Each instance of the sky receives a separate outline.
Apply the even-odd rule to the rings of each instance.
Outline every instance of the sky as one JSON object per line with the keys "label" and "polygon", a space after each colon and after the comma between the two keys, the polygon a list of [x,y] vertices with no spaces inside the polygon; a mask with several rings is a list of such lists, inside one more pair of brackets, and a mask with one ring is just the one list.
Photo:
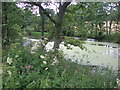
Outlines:
{"label": "sky", "polygon": [[[52,3],[48,6],[46,7],[46,6],[42,4],[43,7],[45,8],[53,9],[55,11],[55,15],[58,11],[58,8],[57,10],[58,4],[53,2],[55,2],[55,0],[52,0]],[[36,6],[32,7],[35,9],[33,10],[31,10],[33,14],[37,14],[37,16],[41,16],[39,14],[39,8]],[[25,4],[23,3],[22,3],[15,4],[19,7],[25,9]],[[71,2],[71,4],[76,4],[76,2]]]}
{"label": "sky", "polygon": [[[48,6],[44,6],[46,5],[42,4],[43,8],[47,8],[52,9],[55,11],[55,15],[58,11],[58,8],[57,10],[58,4],[53,2],[55,1],[53,0],[52,1],[52,3]],[[32,10],[31,10],[33,14],[37,14],[35,15],[40,16],[39,13],[39,8],[36,6],[34,6]],[[18,3],[17,6],[21,8],[25,9],[25,4],[23,3]],[[108,10],[112,9],[111,8],[111,7],[104,7]],[[114,6],[116,4],[109,4],[109,6],[112,6],[110,5]],[[72,2],[71,4],[76,4],[76,2]],[[106,13],[109,14],[109,12]],[[115,8],[114,7],[114,9],[115,9]]]}
{"label": "sky", "polygon": [[[43,7],[46,8],[53,9],[55,12],[56,14],[58,12],[58,8],[57,10],[58,4],[57,5],[56,3],[57,7],[53,4],[49,4],[51,5],[49,6],[46,7],[46,6],[42,4]],[[37,14],[38,17],[39,15],[39,9],[36,5],[35,7],[34,5],[33,10],[31,10],[33,14]],[[23,3],[17,3],[16,5],[20,8],[26,9],[25,8],[25,4]]]}

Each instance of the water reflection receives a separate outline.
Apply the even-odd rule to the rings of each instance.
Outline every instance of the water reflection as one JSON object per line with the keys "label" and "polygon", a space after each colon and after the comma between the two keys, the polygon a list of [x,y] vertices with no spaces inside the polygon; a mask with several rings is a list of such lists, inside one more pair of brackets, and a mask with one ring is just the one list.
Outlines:
{"label": "water reflection", "polygon": [[89,39],[85,39],[85,41],[87,41],[94,42],[98,40],[94,39],[91,39],[87,38]]}
{"label": "water reflection", "polygon": [[[104,44],[99,44],[92,43],[90,44],[96,46],[100,47],[98,46],[108,48],[103,54],[104,55],[120,55],[120,52],[118,52],[118,47],[116,46],[112,46]],[[117,56],[117,58],[118,58],[118,57]]]}
{"label": "water reflection", "polygon": [[103,55],[119,55],[118,50],[114,50],[108,49],[110,50],[106,50],[105,54],[104,52]]}

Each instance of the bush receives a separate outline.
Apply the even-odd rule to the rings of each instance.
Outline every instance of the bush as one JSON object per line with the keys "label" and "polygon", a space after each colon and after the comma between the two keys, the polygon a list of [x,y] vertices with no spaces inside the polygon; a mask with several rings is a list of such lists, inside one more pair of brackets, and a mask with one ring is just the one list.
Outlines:
{"label": "bush", "polygon": [[105,37],[105,41],[106,39],[107,41],[120,44],[120,38],[119,40],[120,36],[120,33],[113,33]]}
{"label": "bush", "polygon": [[27,88],[112,88],[117,85],[116,84],[115,80],[115,75],[110,72],[112,71],[108,70],[103,70],[103,72],[96,73],[99,71],[99,67],[96,67],[94,72],[92,72],[94,67],[81,65],[64,59],[63,52],[58,50],[54,51],[54,50],[47,52],[43,49],[40,47],[36,53],[30,53],[27,49],[26,47],[22,47],[18,44],[16,45],[12,45],[4,57],[4,61],[5,61],[3,68],[4,72],[3,73],[3,88]]}
{"label": "bush", "polygon": [[69,49],[69,47],[68,44],[80,47],[83,51],[84,48],[86,51],[86,49],[82,44],[85,42],[78,39],[73,39],[69,37],[66,36],[64,40],[65,43],[64,44],[66,47],[67,45]]}
{"label": "bush", "polygon": [[110,35],[111,40],[110,38],[111,42],[112,42],[120,44],[120,38],[119,40],[120,36],[120,33],[115,33],[113,34]]}

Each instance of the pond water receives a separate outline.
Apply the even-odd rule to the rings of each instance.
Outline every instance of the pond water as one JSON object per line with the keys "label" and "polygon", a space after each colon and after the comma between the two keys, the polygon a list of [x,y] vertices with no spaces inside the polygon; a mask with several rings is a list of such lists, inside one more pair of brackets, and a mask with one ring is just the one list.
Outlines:
{"label": "pond water", "polygon": [[[78,47],[72,46],[74,45],[68,45],[72,48],[71,49],[67,49],[67,47],[62,43],[64,43],[63,41],[60,45],[60,50],[62,50],[65,55],[65,58],[68,60],[82,64],[87,65],[97,65],[101,67],[101,68],[105,68],[108,67],[110,69],[114,70],[118,70],[119,66],[118,68],[118,61],[120,57],[120,53],[118,53],[118,48],[119,50],[118,44],[116,44],[105,42],[96,42],[93,40],[88,40],[84,42],[86,43],[82,45],[85,46],[87,48],[87,52],[86,50],[82,50]],[[48,50],[51,49],[52,49],[54,42],[49,42],[46,46]]]}
{"label": "pond water", "polygon": [[[60,45],[60,48],[58,49],[62,50],[65,55],[65,57],[68,61],[69,60],[73,62],[76,62],[80,64],[89,65],[96,65],[102,67],[100,68],[104,68],[108,67],[109,69],[116,70],[120,70],[120,67],[118,67],[118,62],[120,62],[119,60],[120,56],[119,50],[120,50],[120,48],[118,46],[118,44],[111,43],[105,42],[97,42],[93,39],[87,39],[83,45],[84,46],[88,49],[86,50],[82,50],[78,47],[72,45],[68,45],[72,48],[71,49],[67,49],[67,48],[68,47],[64,46],[64,42],[63,41]],[[46,50],[48,50],[48,51],[52,49],[54,44],[54,42],[48,42],[48,44],[46,46]],[[29,39],[30,41],[39,42],[39,40],[37,39]]]}

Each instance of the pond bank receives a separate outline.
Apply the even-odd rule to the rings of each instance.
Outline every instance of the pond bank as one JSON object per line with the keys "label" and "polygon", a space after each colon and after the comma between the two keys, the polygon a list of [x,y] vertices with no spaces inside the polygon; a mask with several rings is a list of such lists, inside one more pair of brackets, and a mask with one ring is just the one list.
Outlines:
{"label": "pond bank", "polygon": [[[87,47],[88,50],[87,51],[83,50],[82,50],[78,47],[76,47],[72,45],[69,46],[73,49],[71,50],[72,49],[67,49],[67,47],[62,44],[64,43],[63,41],[60,45],[60,50],[62,50],[65,55],[65,57],[66,59],[71,61],[73,62],[77,62],[77,63],[86,65],[99,66],[103,68],[109,67],[107,68],[114,70],[119,70],[118,67],[119,69],[118,64],[118,60],[120,53],[119,55],[118,50],[119,48],[117,44],[109,43],[101,42],[85,41],[85,44],[82,44],[86,47]],[[47,50],[51,50],[53,48],[54,42],[48,42],[48,45],[47,43],[46,48]],[[27,39],[31,41],[39,42],[40,39]]]}

